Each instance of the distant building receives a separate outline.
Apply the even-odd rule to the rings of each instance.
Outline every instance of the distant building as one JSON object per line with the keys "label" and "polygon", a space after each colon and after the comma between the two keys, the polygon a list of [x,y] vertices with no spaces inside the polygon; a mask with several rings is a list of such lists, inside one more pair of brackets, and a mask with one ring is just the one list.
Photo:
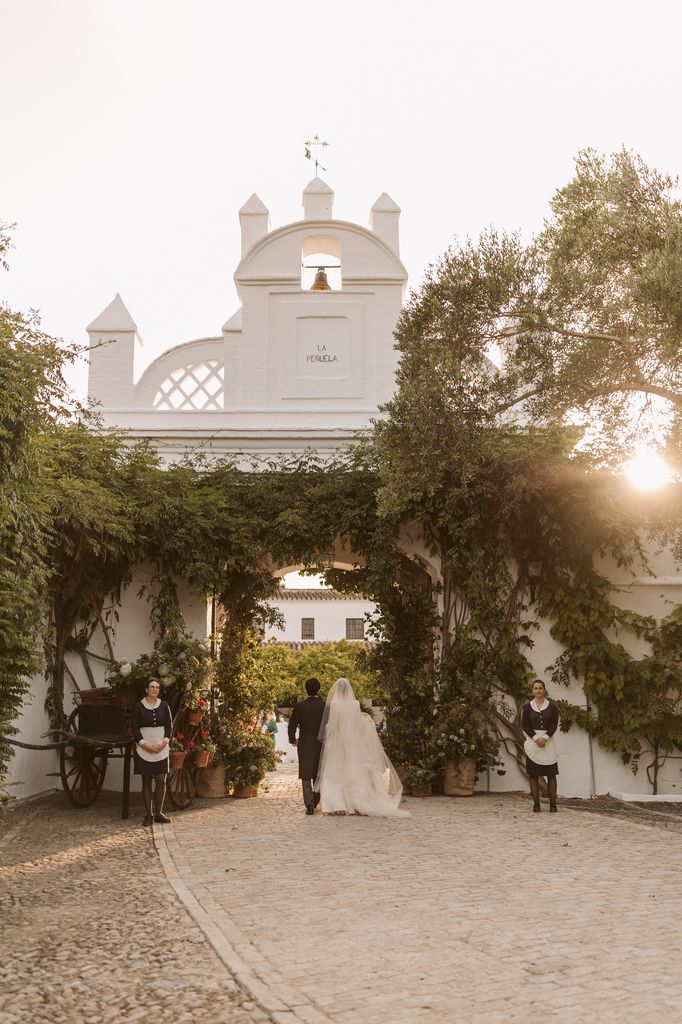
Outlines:
{"label": "distant building", "polygon": [[282,628],[268,626],[265,631],[265,639],[302,647],[308,643],[344,640],[355,641],[366,641],[366,615],[375,612],[375,606],[368,600],[329,589],[282,589],[276,599],[269,602],[284,615],[284,624]]}

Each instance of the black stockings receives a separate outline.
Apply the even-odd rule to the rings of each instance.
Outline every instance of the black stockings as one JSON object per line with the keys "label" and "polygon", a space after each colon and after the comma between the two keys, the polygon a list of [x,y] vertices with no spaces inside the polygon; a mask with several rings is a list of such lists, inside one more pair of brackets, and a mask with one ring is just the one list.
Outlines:
{"label": "black stockings", "polygon": [[[150,816],[154,814],[158,815],[162,813],[166,790],[166,774],[159,773],[153,776],[142,776],[142,790],[145,809],[146,814]],[[152,809],[152,785],[154,781],[154,812]]]}
{"label": "black stockings", "polygon": [[[551,776],[547,778],[547,788],[550,804],[555,806],[557,797],[557,780],[556,776]],[[536,777],[529,777],[529,784],[532,797],[535,804],[539,804],[540,796],[540,779]]]}
{"label": "black stockings", "polygon": [[555,805],[557,797],[557,780],[556,776],[552,776],[547,779],[548,794],[550,802],[550,805]]}

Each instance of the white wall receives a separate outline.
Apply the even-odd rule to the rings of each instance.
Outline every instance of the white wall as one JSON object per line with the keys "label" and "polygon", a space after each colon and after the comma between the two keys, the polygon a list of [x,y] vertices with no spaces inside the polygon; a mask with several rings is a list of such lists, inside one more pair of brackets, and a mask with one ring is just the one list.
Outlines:
{"label": "white wall", "polygon": [[[151,565],[139,565],[133,570],[131,582],[122,595],[122,602],[114,635],[114,653],[117,660],[136,660],[141,654],[151,652],[154,643],[149,620],[150,604],[138,594],[141,586],[150,584],[155,571]],[[58,771],[59,760],[56,752],[25,751],[15,747],[16,752],[10,763],[8,778],[11,787],[9,791],[14,798],[26,798],[48,789],[61,788],[60,779],[46,776],[46,772]],[[47,743],[47,739],[39,737],[50,727],[43,707],[48,683],[41,676],[31,680],[31,688],[16,724],[19,732],[16,738],[27,743]],[[178,581],[178,594],[181,610],[188,630],[200,638],[208,636],[208,620],[206,602],[194,594],[184,581]],[[109,760],[104,786],[108,790],[120,790],[122,786],[123,760]],[[66,660],[82,689],[90,686],[80,659],[71,655]],[[97,685],[105,685],[105,661],[91,659],[89,663]],[[97,631],[92,638],[90,649],[95,655],[106,656],[106,646],[101,632]],[[66,679],[64,704],[67,715],[73,710],[75,687]],[[140,783],[133,775],[132,790],[140,789]]]}
{"label": "white wall", "polygon": [[[58,771],[58,758],[55,751],[30,751],[15,747],[13,756],[10,761],[7,781],[9,794],[16,800],[61,787],[60,780],[49,774]],[[14,738],[26,743],[43,744],[48,741],[40,736],[49,728],[49,722],[44,709],[44,703],[47,690],[47,681],[41,676],[31,679],[29,692],[25,697],[21,714],[14,723],[19,732]]]}

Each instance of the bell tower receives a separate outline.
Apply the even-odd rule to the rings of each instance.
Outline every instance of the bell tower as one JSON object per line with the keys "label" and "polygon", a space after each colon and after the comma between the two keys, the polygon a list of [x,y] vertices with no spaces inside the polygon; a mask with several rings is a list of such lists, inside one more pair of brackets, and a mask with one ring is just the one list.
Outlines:
{"label": "bell tower", "polygon": [[317,176],[306,186],[302,198],[304,219],[261,235],[245,253],[234,275],[242,306],[241,337],[225,334],[226,409],[240,410],[240,421],[269,425],[267,429],[310,433],[314,445],[313,435],[348,436],[366,427],[393,391],[396,360],[392,333],[400,312],[407,276],[398,254],[399,207],[384,193],[371,208],[371,228],[332,218],[334,194],[328,184]]}

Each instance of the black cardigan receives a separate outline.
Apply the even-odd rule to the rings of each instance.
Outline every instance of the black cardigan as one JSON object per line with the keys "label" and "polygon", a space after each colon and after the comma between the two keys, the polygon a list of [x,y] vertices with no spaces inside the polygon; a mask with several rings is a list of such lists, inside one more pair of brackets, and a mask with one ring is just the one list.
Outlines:
{"label": "black cardigan", "polygon": [[557,705],[549,700],[548,707],[543,711],[539,712],[532,708],[530,701],[524,705],[521,722],[524,733],[532,738],[536,731],[545,731],[548,736],[552,736],[556,731],[559,723],[559,714]]}
{"label": "black cardigan", "polygon": [[172,734],[172,718],[169,705],[162,699],[160,705],[154,710],[149,709],[140,701],[133,706],[132,713],[132,722],[133,736],[138,744],[142,741],[141,727],[147,727],[155,725],[164,727],[164,734],[166,738],[170,738]]}

